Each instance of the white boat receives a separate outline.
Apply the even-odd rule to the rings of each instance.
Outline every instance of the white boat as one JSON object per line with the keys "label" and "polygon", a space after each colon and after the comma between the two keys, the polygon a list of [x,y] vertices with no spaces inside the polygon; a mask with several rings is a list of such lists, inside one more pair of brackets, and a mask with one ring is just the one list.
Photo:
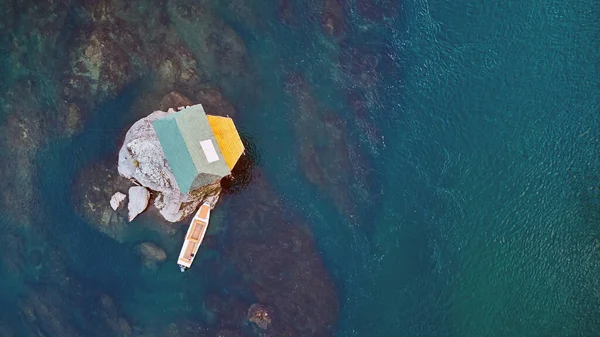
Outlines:
{"label": "white boat", "polygon": [[178,259],[178,264],[182,272],[191,267],[194,259],[206,233],[210,216],[210,212],[211,208],[209,203],[205,202],[200,208],[194,216],[190,224]]}

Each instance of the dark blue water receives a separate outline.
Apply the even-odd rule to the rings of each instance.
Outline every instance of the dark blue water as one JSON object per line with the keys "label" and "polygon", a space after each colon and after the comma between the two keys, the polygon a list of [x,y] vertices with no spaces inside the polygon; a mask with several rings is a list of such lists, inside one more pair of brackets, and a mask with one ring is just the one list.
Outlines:
{"label": "dark blue water", "polygon": [[[76,52],[78,30],[86,29],[86,7],[77,3],[51,8],[63,24],[50,26],[56,34],[39,35],[44,10],[29,10],[7,3],[2,36],[2,111],[0,229],[3,257],[0,261],[0,335],[135,335],[168,336],[214,335],[225,330],[251,336],[255,333],[243,316],[251,303],[265,301],[281,311],[273,315],[295,335],[382,336],[590,336],[600,335],[600,230],[600,200],[598,36],[598,8],[593,1],[344,1],[270,2],[257,0],[196,3],[218,23],[231,28],[243,43],[245,67],[236,74],[235,58],[211,58],[203,39],[211,25],[181,16],[174,6],[187,1],[168,1],[155,27],[173,27],[202,70],[202,86],[216,86],[238,110],[234,119],[250,149],[246,185],[224,196],[216,209],[202,255],[189,272],[180,275],[172,258],[177,255],[184,226],[164,225],[152,212],[121,228],[117,239],[104,234],[77,210],[76,182],[82,171],[98,162],[114,162],[125,130],[138,118],[152,111],[166,91],[179,90],[193,98],[196,86],[159,86],[154,68],[145,69],[135,45],[122,52],[136,56],[127,71],[138,74],[87,109],[74,131],[59,107],[69,53]],[[141,261],[135,245],[151,240],[167,251],[168,261],[148,267]],[[325,301],[321,322],[311,316],[319,301],[296,290],[309,287]],[[144,3],[134,13],[157,13],[156,4]],[[215,44],[228,56],[228,39],[217,35]],[[133,27],[144,27],[139,17],[120,16]],[[146,31],[141,39],[150,45],[161,35]],[[251,264],[269,253],[274,263]],[[131,13],[127,6],[112,5],[116,13]],[[310,320],[324,328],[307,329]],[[107,24],[96,17],[95,25]]]}

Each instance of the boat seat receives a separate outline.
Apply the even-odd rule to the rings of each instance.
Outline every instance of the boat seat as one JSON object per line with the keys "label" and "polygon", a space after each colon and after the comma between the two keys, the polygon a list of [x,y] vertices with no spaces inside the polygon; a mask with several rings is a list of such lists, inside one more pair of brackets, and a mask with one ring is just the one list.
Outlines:
{"label": "boat seat", "polygon": [[198,242],[203,231],[206,226],[206,222],[200,220],[194,219],[192,226],[194,226],[193,227],[188,236],[186,239],[194,242]]}
{"label": "boat seat", "polygon": [[208,215],[208,213],[210,209],[210,207],[202,205],[199,213],[198,218],[202,219],[206,219]]}

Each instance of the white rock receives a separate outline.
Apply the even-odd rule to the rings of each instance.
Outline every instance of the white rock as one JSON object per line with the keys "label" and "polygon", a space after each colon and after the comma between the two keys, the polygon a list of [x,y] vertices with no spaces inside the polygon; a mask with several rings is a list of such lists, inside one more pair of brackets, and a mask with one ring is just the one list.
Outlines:
{"label": "white rock", "polygon": [[122,204],[123,200],[124,201],[126,197],[125,193],[117,192],[111,197],[110,201],[110,205],[112,209],[116,211]]}
{"label": "white rock", "polygon": [[129,198],[128,209],[129,213],[128,216],[128,220],[131,222],[133,219],[147,208],[150,195],[149,191],[145,188],[140,186],[134,186],[129,189]]}
{"label": "white rock", "polygon": [[153,121],[170,113],[162,111],[156,111],[133,124],[126,134],[124,142],[119,152],[118,167],[119,174],[129,179],[134,179],[141,185],[158,193],[154,204],[166,220],[170,222],[177,222],[192,214],[206,198],[220,194],[219,181],[212,185],[207,186],[208,194],[197,191],[182,194],[177,184],[174,176],[166,159],[158,138],[152,125]]}

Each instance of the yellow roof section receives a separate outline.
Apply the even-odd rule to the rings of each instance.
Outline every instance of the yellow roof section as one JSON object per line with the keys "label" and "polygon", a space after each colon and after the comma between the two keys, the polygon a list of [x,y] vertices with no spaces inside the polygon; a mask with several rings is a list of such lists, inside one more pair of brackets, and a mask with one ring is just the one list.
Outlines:
{"label": "yellow roof section", "polygon": [[231,118],[218,116],[206,115],[209,123],[215,136],[216,140],[225,159],[225,162],[231,171],[244,151],[244,147],[236,128]]}

